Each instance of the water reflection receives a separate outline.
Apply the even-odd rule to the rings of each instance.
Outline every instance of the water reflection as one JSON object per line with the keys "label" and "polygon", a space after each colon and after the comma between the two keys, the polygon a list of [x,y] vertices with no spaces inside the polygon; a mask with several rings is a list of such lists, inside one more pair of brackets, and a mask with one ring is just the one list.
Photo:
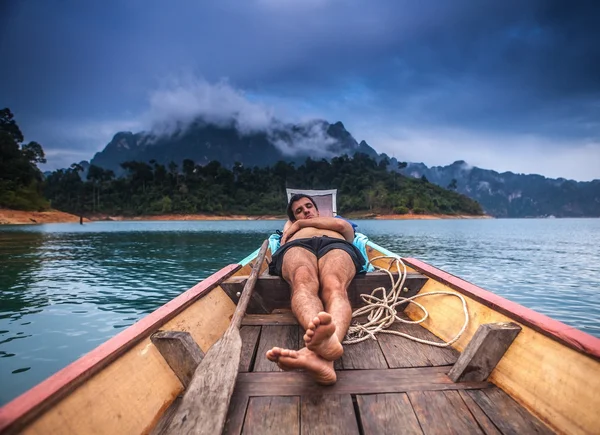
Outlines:
{"label": "water reflection", "polygon": [[0,300],[0,319],[8,318],[19,320],[24,314],[38,312],[40,307],[47,305],[47,297],[43,294],[32,294],[29,290],[42,266],[41,250],[45,237],[43,233],[29,232],[10,233],[0,232],[0,281],[1,285]]}

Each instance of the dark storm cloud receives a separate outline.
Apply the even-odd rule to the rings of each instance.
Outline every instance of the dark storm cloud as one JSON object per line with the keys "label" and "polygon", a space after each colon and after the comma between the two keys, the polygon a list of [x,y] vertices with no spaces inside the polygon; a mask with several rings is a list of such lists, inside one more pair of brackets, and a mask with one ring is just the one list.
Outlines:
{"label": "dark storm cloud", "polygon": [[[26,132],[34,132],[65,148],[70,140],[59,138],[67,130],[81,131],[81,144],[97,150],[103,143],[92,144],[92,136],[119,126],[142,127],[140,119],[167,78],[191,75],[215,84],[226,77],[232,88],[241,89],[256,100],[283,102],[297,116],[307,109],[332,121],[340,119],[356,134],[379,148],[370,135],[392,127],[423,131],[434,127],[473,132],[479,138],[496,135],[535,135],[539,147],[558,148],[600,142],[600,7],[597,2],[525,1],[422,1],[278,0],[202,2],[112,1],[94,3],[68,1],[4,3],[0,25],[0,54],[12,67],[3,69],[0,90],[1,103],[12,108]],[[460,148],[448,152],[448,162],[462,157]],[[58,125],[50,135],[47,125]],[[490,140],[490,154],[496,150]]]}

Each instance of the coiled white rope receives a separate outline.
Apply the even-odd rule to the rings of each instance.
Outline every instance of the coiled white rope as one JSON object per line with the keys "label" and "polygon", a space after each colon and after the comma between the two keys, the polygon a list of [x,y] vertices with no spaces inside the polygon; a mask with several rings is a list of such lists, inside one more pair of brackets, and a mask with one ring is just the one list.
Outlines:
{"label": "coiled white rope", "polygon": [[[406,266],[398,256],[379,256],[370,260],[370,263],[381,258],[389,258],[393,260],[387,269],[374,266],[377,270],[386,272],[389,276],[392,284],[390,291],[383,287],[376,288],[369,294],[360,295],[366,305],[354,311],[351,318],[355,318],[367,314],[367,323],[363,324],[356,323],[350,326],[343,344],[355,344],[366,340],[370,338],[376,340],[376,333],[383,333],[401,336],[417,342],[439,347],[448,347],[458,340],[465,330],[469,321],[469,316],[466,301],[460,294],[447,291],[437,291],[420,294],[407,298],[401,296],[407,273]],[[418,338],[402,332],[387,329],[396,321],[411,324],[418,324],[424,322],[430,315],[422,304],[415,302],[417,298],[435,295],[448,295],[457,297],[461,300],[465,317],[465,321],[460,331],[452,340],[440,343]],[[396,307],[404,303],[411,303],[419,307],[424,314],[422,318],[414,321],[403,319],[397,316]],[[394,264],[399,274],[398,280],[394,282],[394,277],[390,269]],[[381,291],[381,297],[374,296]]]}

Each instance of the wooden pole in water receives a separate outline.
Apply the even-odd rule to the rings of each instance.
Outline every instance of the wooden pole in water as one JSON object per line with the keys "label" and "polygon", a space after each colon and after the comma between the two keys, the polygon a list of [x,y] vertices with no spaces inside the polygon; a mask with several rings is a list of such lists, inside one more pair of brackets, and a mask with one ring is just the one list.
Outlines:
{"label": "wooden pole in water", "polygon": [[238,371],[242,345],[239,329],[251,296],[268,248],[268,240],[264,240],[234,313],[230,325],[221,338],[210,348],[197,368],[179,407],[166,432],[168,434],[203,434],[210,435],[222,433]]}

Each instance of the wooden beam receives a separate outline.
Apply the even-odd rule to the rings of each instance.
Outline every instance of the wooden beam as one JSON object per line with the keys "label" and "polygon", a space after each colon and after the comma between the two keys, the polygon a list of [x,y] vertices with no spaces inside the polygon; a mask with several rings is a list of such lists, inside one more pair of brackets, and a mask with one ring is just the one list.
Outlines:
{"label": "wooden beam", "polygon": [[[256,314],[269,313],[276,309],[290,308],[290,289],[288,283],[279,277],[268,275],[260,275],[257,281],[253,298],[247,311],[248,314]],[[369,294],[376,288],[380,287],[391,288],[391,281],[388,274],[384,272],[372,272],[364,274],[359,274],[352,281],[348,289],[348,296],[353,307],[358,307],[363,305],[360,294]],[[418,273],[408,273],[406,279],[402,296],[411,297],[418,293],[428,279],[427,277]],[[220,285],[236,304],[246,280],[242,275],[225,281]],[[405,305],[398,305],[398,312],[403,311]],[[398,275],[393,273],[394,279],[397,279]]]}
{"label": "wooden beam", "polygon": [[493,387],[489,382],[468,382],[454,383],[447,377],[449,366],[435,367],[392,369],[355,370],[342,370],[337,373],[337,383],[331,386],[320,386],[305,372],[261,372],[239,373],[236,383],[235,394],[250,396],[272,396],[283,395],[287,396],[313,394],[321,395],[340,394],[371,394],[392,393],[427,390],[431,391],[476,389]]}
{"label": "wooden beam", "polygon": [[448,374],[448,375],[454,382],[473,381],[483,381],[487,379],[518,334],[522,328],[518,325],[511,322],[505,323],[493,323],[480,325],[473,337],[460,356]]}
{"label": "wooden beam", "polygon": [[291,311],[285,311],[287,312],[272,314],[250,314],[245,316],[242,321],[242,326],[252,326],[259,325],[257,326],[272,325],[299,325],[297,320]]}
{"label": "wooden beam", "polygon": [[159,351],[170,367],[180,380],[185,390],[189,384],[198,365],[204,357],[204,353],[194,340],[189,332],[179,331],[158,331],[150,336],[151,341]]}
{"label": "wooden beam", "polygon": [[[237,304],[240,298],[242,290],[249,277],[241,275],[243,276],[236,276],[229,279],[226,285],[222,285],[222,288],[235,304]],[[256,287],[249,302],[247,313],[258,314],[267,314],[271,312],[270,304],[265,303],[262,296],[256,291]],[[257,286],[259,281],[269,275],[262,274],[258,279]]]}

